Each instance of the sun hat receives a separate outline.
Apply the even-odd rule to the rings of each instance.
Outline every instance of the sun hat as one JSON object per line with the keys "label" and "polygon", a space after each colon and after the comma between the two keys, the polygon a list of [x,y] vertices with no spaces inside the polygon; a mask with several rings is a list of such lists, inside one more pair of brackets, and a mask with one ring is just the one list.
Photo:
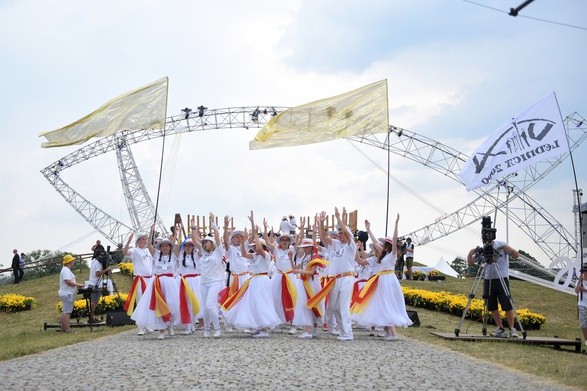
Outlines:
{"label": "sun hat", "polygon": [[393,237],[387,236],[389,237],[379,238],[378,237],[379,242],[383,243],[387,242],[391,244],[393,244]]}
{"label": "sun hat", "polygon": [[283,239],[281,238],[286,238],[290,240],[291,243],[292,238],[289,234],[283,233],[279,236],[279,240]]}
{"label": "sun hat", "polygon": [[141,233],[136,233],[135,244],[141,239],[143,238],[147,238],[149,235],[147,233],[139,232]]}
{"label": "sun hat", "polygon": [[209,241],[213,243],[214,245],[215,243],[215,241],[213,237],[211,236],[205,236],[201,238],[202,243],[204,241]]}
{"label": "sun hat", "polygon": [[231,232],[230,239],[232,239],[235,237],[233,236],[242,235],[244,236],[244,232],[241,230],[236,230]]}
{"label": "sun hat", "polygon": [[66,254],[63,258],[63,263],[64,265],[74,261],[76,260],[76,258],[70,254]]}
{"label": "sun hat", "polygon": [[302,248],[307,247],[312,247],[314,246],[314,242],[313,241],[311,238],[304,238],[298,247]]}
{"label": "sun hat", "polygon": [[165,238],[156,243],[155,248],[160,251],[160,248],[162,244],[169,244],[172,250],[175,244],[175,243],[169,239]]}

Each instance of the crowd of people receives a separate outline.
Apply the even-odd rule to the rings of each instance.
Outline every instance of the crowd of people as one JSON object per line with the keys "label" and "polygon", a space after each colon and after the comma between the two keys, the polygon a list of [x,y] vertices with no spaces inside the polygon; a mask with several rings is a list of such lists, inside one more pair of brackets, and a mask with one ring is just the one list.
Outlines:
{"label": "crowd of people", "polygon": [[[212,223],[207,234],[191,220],[189,227],[177,226],[169,238],[155,238],[155,226],[147,233],[130,234],[122,251],[133,266],[133,280],[124,308],[138,326],[138,335],[155,332],[160,340],[176,333],[191,334],[200,329],[204,337],[222,337],[221,325],[224,321],[224,331],[237,330],[250,333],[253,338],[267,338],[273,330],[285,328],[302,339],[313,339],[321,329],[336,335],[339,341],[353,341],[353,326],[382,331],[385,340],[394,341],[398,339],[396,328],[411,325],[395,269],[398,251],[397,229],[400,215],[396,218],[393,237],[377,238],[372,234],[369,221],[364,221],[372,243],[369,251],[365,251],[362,244],[347,225],[347,210],[335,208],[336,229],[328,231],[326,224],[327,212],[317,213],[312,224],[303,217],[299,225],[293,216],[285,217],[278,232],[269,231],[266,219],[260,228],[252,210],[248,217],[250,225],[242,230],[229,228],[230,217],[225,216],[222,228]],[[65,269],[67,279],[62,288],[67,291],[79,286]],[[186,230],[189,234],[184,240],[178,241],[177,234]],[[96,266],[96,278],[104,271]],[[216,221],[216,217],[210,213],[210,221]],[[312,237],[306,237],[306,232],[312,232]],[[358,270],[363,281],[359,282]]]}
{"label": "crowd of people", "polygon": [[[130,234],[121,252],[133,265],[133,279],[124,308],[138,326],[138,336],[157,331],[159,340],[175,333],[191,334],[201,329],[204,337],[222,337],[221,319],[227,332],[239,330],[249,333],[255,338],[267,338],[273,330],[284,327],[304,340],[315,338],[321,328],[337,336],[340,341],[353,341],[353,327],[363,327],[389,341],[398,340],[397,328],[411,326],[399,280],[403,277],[404,264],[408,271],[405,278],[410,279],[414,248],[410,238],[404,241],[398,238],[399,213],[396,218],[392,236],[379,238],[372,233],[370,221],[365,220],[365,235],[353,231],[347,226],[347,210],[335,208],[336,229],[327,230],[327,212],[316,213],[313,223],[302,218],[299,225],[293,216],[284,216],[278,232],[269,231],[266,219],[260,228],[252,210],[248,217],[250,225],[242,230],[229,228],[230,216],[225,216],[222,228],[217,225],[215,216],[210,212],[208,234],[191,219],[189,227],[175,226],[170,237],[156,239],[154,224],[149,233]],[[494,256],[490,268],[486,268],[484,294],[488,299],[488,307],[497,326],[491,335],[517,337],[508,281],[508,254],[517,258],[517,251],[502,241],[491,240],[483,245],[492,247]],[[63,258],[59,295],[63,302],[62,330],[67,332],[76,288],[81,287],[70,270],[75,260],[70,254]],[[104,251],[99,240],[94,247],[89,284],[98,286],[101,279],[111,269],[98,259]],[[584,274],[578,285],[581,295],[580,306],[587,307],[582,294],[587,288]],[[506,313],[509,329],[507,336],[498,309],[498,302]],[[477,247],[469,253],[468,264],[474,264],[479,253]],[[176,234],[186,231],[190,234],[181,242]],[[582,316],[581,328],[585,331],[587,317]]]}

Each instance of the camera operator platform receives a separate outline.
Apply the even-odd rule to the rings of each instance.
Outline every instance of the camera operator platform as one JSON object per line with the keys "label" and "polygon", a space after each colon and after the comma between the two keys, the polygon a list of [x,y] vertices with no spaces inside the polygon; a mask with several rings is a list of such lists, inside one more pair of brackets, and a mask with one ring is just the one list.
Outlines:
{"label": "camera operator platform", "polygon": [[483,247],[477,247],[469,252],[467,260],[470,267],[476,263],[479,267],[469,295],[467,303],[458,326],[455,330],[455,336],[459,336],[460,331],[470,307],[471,303],[474,298],[481,280],[484,280],[483,297],[484,301],[482,334],[486,337],[487,331],[488,312],[490,311],[497,327],[490,336],[503,338],[508,336],[503,326],[501,316],[498,307],[498,303],[505,312],[507,321],[510,328],[509,337],[518,338],[514,322],[517,321],[518,329],[522,334],[524,341],[527,336],[519,319],[513,301],[509,287],[509,256],[518,258],[518,251],[511,247],[507,243],[495,240],[496,236],[496,229],[492,227],[491,218],[485,215],[482,219],[482,237]]}

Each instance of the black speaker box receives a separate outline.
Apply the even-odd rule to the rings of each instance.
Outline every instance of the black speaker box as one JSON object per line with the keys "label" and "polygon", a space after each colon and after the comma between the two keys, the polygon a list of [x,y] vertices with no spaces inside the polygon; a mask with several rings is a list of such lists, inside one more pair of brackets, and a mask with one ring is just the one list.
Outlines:
{"label": "black speaker box", "polygon": [[111,326],[115,326],[130,325],[135,324],[134,320],[130,319],[126,312],[122,311],[116,311],[114,312],[108,312],[107,315],[106,320],[106,324]]}
{"label": "black speaker box", "polygon": [[420,327],[420,324],[419,317],[416,311],[413,311],[407,310],[407,313],[410,319],[413,323],[412,327],[413,326],[416,327]]}

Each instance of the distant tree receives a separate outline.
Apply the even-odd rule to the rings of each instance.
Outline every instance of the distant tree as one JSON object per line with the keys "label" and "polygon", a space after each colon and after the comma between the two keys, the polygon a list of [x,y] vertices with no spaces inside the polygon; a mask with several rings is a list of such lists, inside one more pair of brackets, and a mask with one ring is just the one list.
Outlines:
{"label": "distant tree", "polygon": [[519,249],[521,250],[518,250],[520,254],[521,254],[528,258],[532,261],[540,265],[541,265],[536,258],[535,258],[528,253],[523,250]]}
{"label": "distant tree", "polygon": [[467,268],[467,264],[466,261],[458,257],[456,257],[452,262],[450,266],[456,271],[460,274]]}

